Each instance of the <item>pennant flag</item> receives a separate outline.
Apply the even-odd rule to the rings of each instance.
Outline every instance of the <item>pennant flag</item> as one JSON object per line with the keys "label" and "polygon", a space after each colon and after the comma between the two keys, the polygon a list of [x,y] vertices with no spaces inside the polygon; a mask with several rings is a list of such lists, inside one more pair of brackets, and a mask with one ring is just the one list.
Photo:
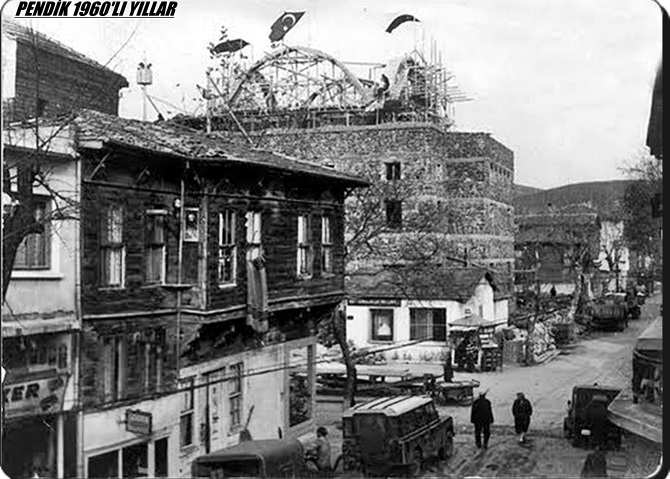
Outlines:
{"label": "pennant flag", "polygon": [[294,25],[298,22],[305,12],[284,12],[273,24],[271,27],[271,31],[269,38],[272,42],[276,42],[282,40],[288,31],[292,29]]}
{"label": "pennant flag", "polygon": [[409,21],[418,22],[420,21],[413,16],[408,14],[400,15],[393,20],[387,28],[386,31],[388,33],[392,33],[392,31],[402,24]]}
{"label": "pennant flag", "polygon": [[228,52],[232,53],[240,50],[250,44],[242,39],[235,39],[221,42],[213,46],[212,50],[211,48],[212,53],[216,54]]}

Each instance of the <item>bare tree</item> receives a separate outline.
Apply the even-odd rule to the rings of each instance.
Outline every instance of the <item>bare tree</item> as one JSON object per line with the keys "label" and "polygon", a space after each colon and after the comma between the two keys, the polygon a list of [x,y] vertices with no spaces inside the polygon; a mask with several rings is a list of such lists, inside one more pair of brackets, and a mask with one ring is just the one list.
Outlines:
{"label": "bare tree", "polygon": [[[629,249],[642,258],[648,258],[652,264],[662,265],[662,249],[660,245],[662,226],[662,216],[658,210],[662,204],[663,177],[662,162],[648,155],[639,155],[632,160],[630,165],[623,169],[624,173],[633,180],[628,185],[625,191],[622,207],[623,233],[624,240]],[[646,274],[654,272],[642,270]]]}
{"label": "bare tree", "polygon": [[[30,67],[35,78],[31,85],[30,101],[34,106],[34,114],[31,119],[15,119],[6,114],[3,118],[3,197],[2,238],[3,244],[2,273],[3,304],[6,298],[17,253],[25,239],[32,234],[40,234],[59,221],[71,219],[77,220],[79,213],[78,199],[74,195],[74,186],[64,184],[55,178],[53,156],[62,156],[59,146],[63,140],[70,142],[77,108],[92,104],[101,93],[101,87],[85,83],[78,84],[74,82],[65,87],[64,97],[68,97],[68,104],[50,104],[47,112],[41,100],[41,86],[45,81],[42,54],[43,43],[50,41],[46,36],[28,28],[30,56]],[[39,211],[38,206],[39,198],[44,196],[48,197],[50,205],[49,210]],[[126,45],[127,40],[113,57]],[[51,234],[58,233],[52,229]]]}

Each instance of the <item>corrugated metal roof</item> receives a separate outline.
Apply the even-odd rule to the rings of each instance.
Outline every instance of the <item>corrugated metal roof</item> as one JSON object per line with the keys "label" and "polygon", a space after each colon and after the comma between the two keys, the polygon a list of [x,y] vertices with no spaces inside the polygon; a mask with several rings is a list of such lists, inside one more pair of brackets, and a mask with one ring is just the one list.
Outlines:
{"label": "corrugated metal roof", "polygon": [[207,133],[167,122],[148,122],[122,118],[90,110],[82,110],[74,120],[80,142],[91,141],[101,141],[108,145],[140,149],[162,155],[185,159],[214,161],[231,164],[249,165],[265,167],[283,171],[338,180],[354,186],[367,186],[366,182],[356,176],[310,162],[252,147],[237,140],[232,139],[219,132]]}
{"label": "corrugated metal roof", "polygon": [[398,416],[416,408],[423,406],[432,402],[431,397],[417,396],[396,396],[394,397],[386,397],[380,398],[354,406],[343,413],[343,417],[351,417],[355,414],[377,414],[382,413],[388,416]]}

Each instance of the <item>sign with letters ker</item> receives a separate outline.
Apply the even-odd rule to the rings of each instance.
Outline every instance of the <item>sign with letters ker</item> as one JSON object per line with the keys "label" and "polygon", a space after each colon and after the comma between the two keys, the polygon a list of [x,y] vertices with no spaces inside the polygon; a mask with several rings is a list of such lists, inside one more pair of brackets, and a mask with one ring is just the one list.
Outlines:
{"label": "sign with letters ker", "polygon": [[68,378],[68,374],[56,374],[49,376],[11,384],[3,385],[3,399],[5,410],[5,417],[9,419],[14,418],[33,415],[51,414],[61,412]]}

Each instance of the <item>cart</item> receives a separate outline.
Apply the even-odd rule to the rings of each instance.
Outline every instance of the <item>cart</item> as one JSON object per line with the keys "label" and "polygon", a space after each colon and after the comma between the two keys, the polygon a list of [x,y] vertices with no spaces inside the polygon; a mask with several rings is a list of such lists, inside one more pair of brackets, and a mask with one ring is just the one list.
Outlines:
{"label": "cart", "polygon": [[[453,381],[447,382],[432,375],[415,376],[407,369],[387,366],[367,365],[356,365],[357,375],[356,396],[361,397],[380,397],[390,395],[401,395],[405,394],[414,395],[430,395],[440,404],[455,402],[466,405],[471,404],[474,395],[473,390],[479,386],[479,382],[475,380]],[[346,367],[340,363],[326,363],[317,365],[317,394],[342,396],[346,379]]]}
{"label": "cart", "polygon": [[422,378],[415,378],[410,381],[403,381],[404,393],[415,395],[422,394],[430,394],[438,405],[443,405],[456,402],[462,405],[470,405],[474,398],[474,389],[480,386],[479,381],[473,379],[458,381],[452,381],[448,382],[442,379],[438,379],[431,375],[426,375]]}

